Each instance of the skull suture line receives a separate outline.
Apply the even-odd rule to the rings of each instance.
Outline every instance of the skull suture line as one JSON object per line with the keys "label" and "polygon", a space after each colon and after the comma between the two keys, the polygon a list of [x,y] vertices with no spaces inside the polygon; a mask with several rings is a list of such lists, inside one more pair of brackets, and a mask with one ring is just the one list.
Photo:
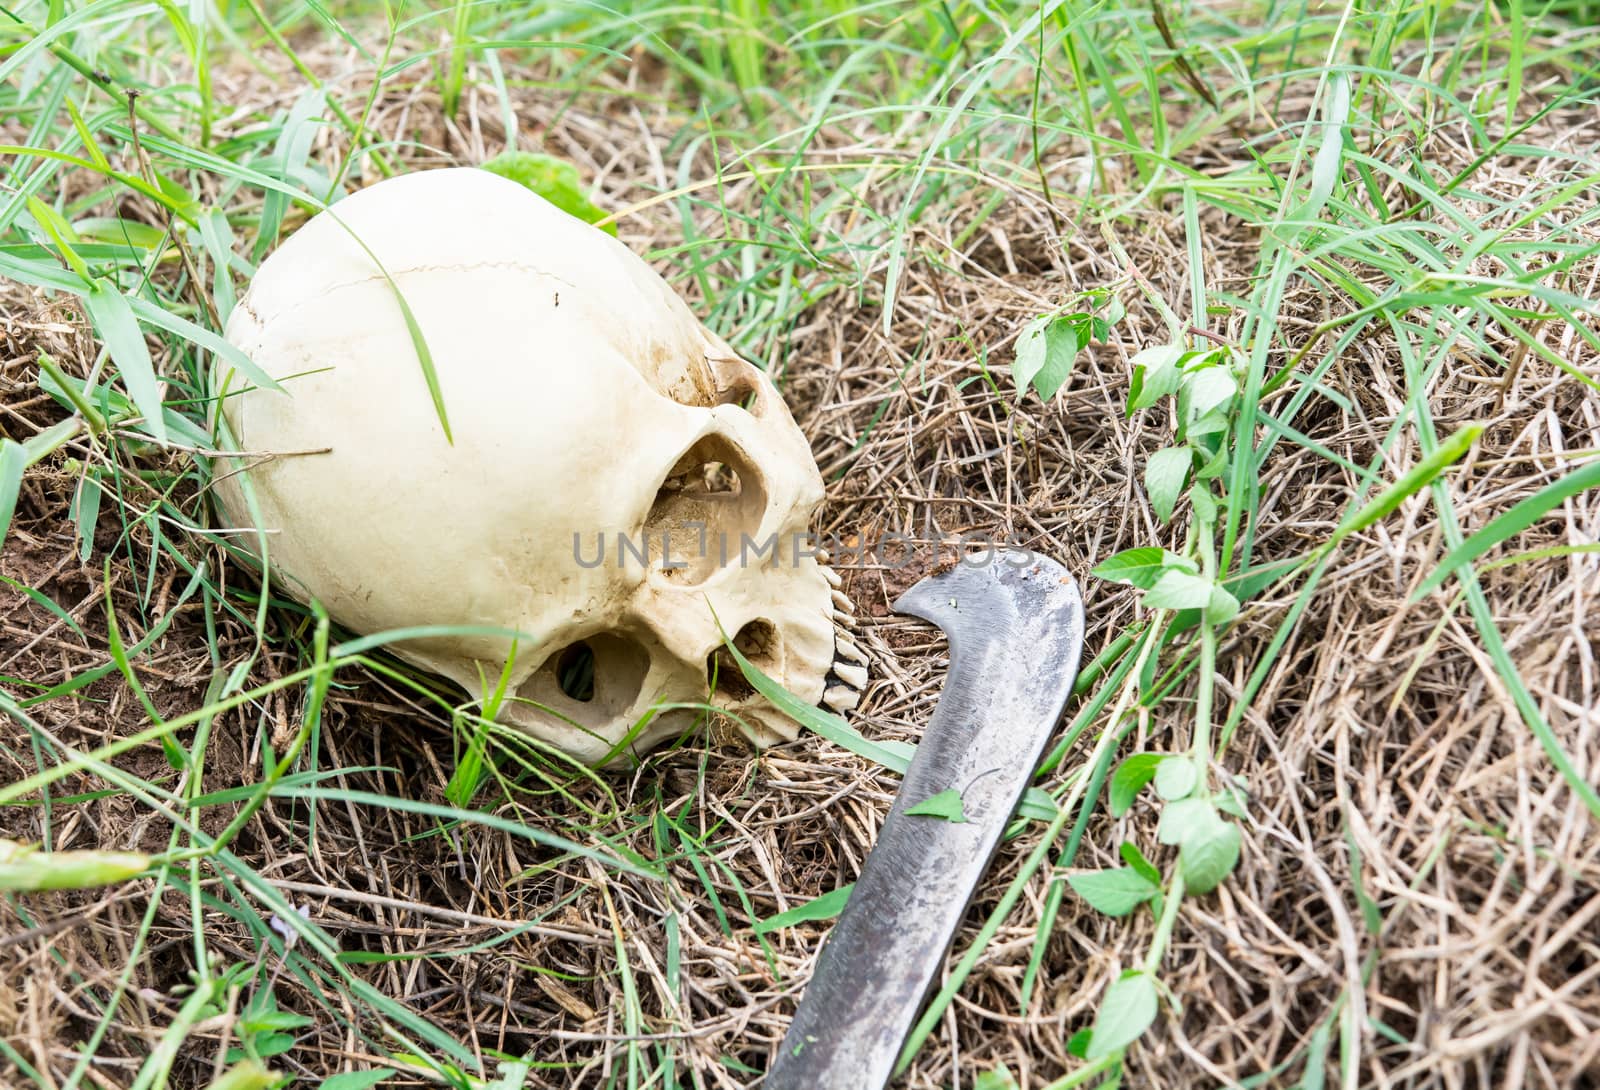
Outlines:
{"label": "skull suture line", "polygon": [[[245,480],[257,506],[272,568],[298,597],[319,599],[337,621],[361,634],[421,625],[488,626],[532,634],[534,646],[516,646],[503,720],[589,763],[600,760],[652,713],[630,746],[639,750],[681,731],[697,712],[670,706],[711,700],[747,723],[758,743],[794,737],[795,725],[751,691],[720,653],[722,628],[769,675],[803,700],[851,708],[865,679],[864,657],[842,629],[850,621],[836,575],[807,554],[805,536],[823,490],[809,446],[768,378],[705,328],[655,272],[625,246],[512,182],[477,169],[429,170],[380,183],[315,216],[264,263],[227,324],[226,337],[287,390],[243,389],[239,375],[221,365],[214,383],[238,458],[219,462],[216,494],[233,526],[250,525]],[[462,635],[393,644],[396,654],[479,695],[494,685],[513,648],[508,638]],[[383,270],[392,277],[426,336],[455,440],[447,442],[425,384],[403,313]]]}

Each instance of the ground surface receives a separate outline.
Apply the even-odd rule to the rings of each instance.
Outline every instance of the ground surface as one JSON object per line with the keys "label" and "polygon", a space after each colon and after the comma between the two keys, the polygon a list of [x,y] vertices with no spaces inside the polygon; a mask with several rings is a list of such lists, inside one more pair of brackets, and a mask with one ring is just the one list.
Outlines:
{"label": "ground surface", "polygon": [[[1018,894],[913,1061],[907,1085],[1064,1087],[1122,1072],[1125,1086],[1577,1087],[1600,1081],[1600,819],[1582,790],[1599,780],[1597,494],[1575,486],[1458,577],[1415,595],[1452,545],[1593,462],[1600,440],[1595,102],[1581,6],[1528,28],[1490,8],[1471,13],[1171,10],[1181,63],[1141,8],[1000,15],[978,6],[809,9],[524,16],[489,6],[414,18],[391,40],[376,17],[324,25],[305,13],[211,30],[199,65],[163,16],[60,32],[54,55],[11,31],[4,140],[77,156],[9,155],[5,194],[33,193],[74,225],[84,259],[121,292],[211,327],[214,250],[184,219],[225,214],[241,270],[254,259],[264,200],[245,168],[319,192],[405,170],[483,161],[511,142],[572,160],[617,224],[717,329],[776,376],[830,486],[820,528],[844,537],[1012,535],[1082,574],[1096,669],[1069,710],[1075,742],[1042,779],[1071,820],[1027,823],[1002,851],[952,955],[952,970],[1008,889]],[[853,879],[895,792],[896,775],[811,734],[756,756],[716,722],[624,773],[585,776],[538,758],[463,798],[453,777],[464,723],[391,660],[318,651],[314,617],[286,601],[257,614],[252,575],[205,532],[204,460],[144,443],[127,403],[100,400],[93,425],[26,469],[0,557],[1,834],[55,848],[148,851],[155,869],[104,889],[8,895],[0,905],[0,1085],[193,1087],[254,1056],[306,1087],[334,1073],[407,1067],[388,1084],[483,1085],[504,1058],[529,1060],[525,1086],[754,1086],[784,1030],[828,924],[756,927]],[[107,366],[42,211],[10,202],[0,298],[4,433],[23,443],[73,412],[40,386],[40,355],[76,379],[127,371],[124,351]],[[1184,499],[1164,526],[1143,478],[1151,454],[1175,442],[1168,403],[1125,413],[1136,353],[1172,341],[1239,351],[1214,517]],[[1099,776],[1136,751],[1187,753],[1246,794],[1239,865],[1214,893],[1185,895],[1150,792],[1113,818]],[[841,558],[874,676],[852,725],[871,738],[915,741],[943,674],[940,642],[886,604],[941,556],[931,544],[915,567]],[[1175,617],[1088,570],[1121,550],[1154,545],[1217,566],[1244,605],[1236,619]],[[1019,395],[1009,369],[1020,331],[1038,315],[1082,309],[1098,288],[1127,308],[1050,399]],[[1119,972],[1147,965],[1160,977],[1161,1011],[1142,1038],[1090,1062],[1069,1054]],[[1064,876],[1118,865],[1126,841],[1157,863],[1172,912],[1097,913]],[[178,412],[199,421],[194,346],[166,333],[148,340]],[[123,98],[91,88],[69,58],[146,89],[136,151]],[[544,833],[640,861],[640,874],[548,845]],[[1474,423],[1482,435],[1452,454],[1447,438]],[[309,73],[340,111],[308,98]]]}

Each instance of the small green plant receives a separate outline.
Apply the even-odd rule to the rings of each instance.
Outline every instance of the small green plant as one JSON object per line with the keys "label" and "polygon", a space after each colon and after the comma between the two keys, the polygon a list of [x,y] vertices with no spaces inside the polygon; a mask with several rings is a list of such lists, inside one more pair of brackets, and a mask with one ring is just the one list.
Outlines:
{"label": "small green plant", "polygon": [[1112,288],[1097,288],[1081,294],[1071,307],[1035,318],[1027,324],[1017,338],[1012,373],[1020,400],[1032,388],[1044,402],[1050,401],[1066,382],[1079,353],[1093,341],[1104,341],[1126,312]]}
{"label": "small green plant", "polygon": [[1183,553],[1148,546],[1124,551],[1107,559],[1092,572],[1101,579],[1142,589],[1141,605],[1174,618],[1169,632],[1199,627],[1200,645],[1194,725],[1188,750],[1180,753],[1136,753],[1123,761],[1109,780],[1109,810],[1115,818],[1126,814],[1149,784],[1163,805],[1156,838],[1161,845],[1178,848],[1176,864],[1165,877],[1134,843],[1124,843],[1119,850],[1126,866],[1071,875],[1069,884],[1088,904],[1111,916],[1124,916],[1148,904],[1157,919],[1156,937],[1142,967],[1123,972],[1107,991],[1091,1031],[1075,1043],[1082,1059],[1111,1063],[1151,1025],[1159,1011],[1159,963],[1184,894],[1212,892],[1238,864],[1243,836],[1229,817],[1243,816],[1242,800],[1231,784],[1212,786],[1213,741],[1212,702],[1217,630],[1238,615],[1241,604],[1219,575],[1214,543],[1222,500],[1221,479],[1228,465],[1244,359],[1229,346],[1193,349],[1171,344],[1146,349],[1135,356],[1127,410],[1129,414],[1172,400],[1174,412],[1173,442],[1149,456],[1143,478],[1151,508],[1162,523],[1172,522],[1180,500],[1187,497],[1192,518]]}
{"label": "small green plant", "polygon": [[297,1038],[294,1032],[312,1025],[312,1020],[306,1016],[280,1009],[271,988],[262,988],[255,992],[240,1012],[235,1031],[240,1044],[229,1050],[225,1061],[231,1064],[251,1060],[262,1061],[287,1052],[295,1046]]}
{"label": "small green plant", "polygon": [[577,168],[574,164],[545,154],[508,150],[481,164],[483,169],[518,183],[547,200],[560,210],[591,224],[599,224],[601,229],[614,236],[618,232],[613,224],[605,221],[607,214],[590,199]]}

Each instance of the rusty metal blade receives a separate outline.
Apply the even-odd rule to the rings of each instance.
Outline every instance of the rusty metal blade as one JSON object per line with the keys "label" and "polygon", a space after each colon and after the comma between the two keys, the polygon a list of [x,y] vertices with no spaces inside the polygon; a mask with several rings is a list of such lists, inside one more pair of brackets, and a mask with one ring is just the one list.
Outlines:
{"label": "rusty metal blade", "polygon": [[[1010,818],[1021,800],[1073,687],[1083,641],[1084,615],[1078,587],[1062,566],[1035,553],[1014,550],[987,554],[988,563],[965,562],[918,582],[895,603],[895,610],[935,622],[948,636],[951,662],[947,682],[882,830],[841,916],[822,952],[799,1009],[763,1083],[763,1090],[878,1090],[888,1084],[901,1049]],[[906,812],[949,788],[960,792],[964,823]]]}

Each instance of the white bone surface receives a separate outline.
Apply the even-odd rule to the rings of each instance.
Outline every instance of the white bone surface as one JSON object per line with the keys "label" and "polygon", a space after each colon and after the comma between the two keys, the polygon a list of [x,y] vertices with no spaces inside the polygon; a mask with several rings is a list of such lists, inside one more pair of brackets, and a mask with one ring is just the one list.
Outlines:
{"label": "white bone surface", "polygon": [[[266,260],[227,324],[226,335],[287,391],[251,390],[224,364],[213,378],[230,434],[221,443],[245,456],[219,460],[216,493],[232,526],[255,526],[244,491],[252,493],[274,577],[301,599],[318,598],[340,623],[362,634],[422,625],[483,626],[520,631],[503,720],[588,763],[606,759],[653,706],[707,701],[735,712],[762,742],[793,736],[796,728],[721,666],[717,693],[708,692],[708,662],[727,631],[766,672],[808,703],[819,701],[834,651],[833,594],[825,569],[793,548],[822,500],[822,483],[808,444],[769,379],[703,326],[656,272],[620,242],[560,211],[514,182],[470,167],[422,172],[384,181],[315,216]],[[479,696],[496,681],[513,645],[507,636],[461,634],[394,643],[392,651]],[[445,441],[393,286],[404,295],[430,348],[455,441]],[[555,667],[581,640],[595,659],[594,693],[585,701],[563,690]],[[627,745],[641,750],[684,729],[696,712],[662,708]],[[761,543],[776,535],[782,555],[739,562],[741,534]],[[635,542],[653,534],[649,563],[616,556],[619,534]],[[737,472],[736,491],[700,469],[718,462]],[[663,531],[676,542],[671,558],[690,566],[668,571],[659,553]],[[708,522],[706,559],[699,559],[697,521]],[[597,534],[606,538],[604,564],[586,568],[595,556]],[[719,563],[718,530],[730,536],[727,563]]]}

